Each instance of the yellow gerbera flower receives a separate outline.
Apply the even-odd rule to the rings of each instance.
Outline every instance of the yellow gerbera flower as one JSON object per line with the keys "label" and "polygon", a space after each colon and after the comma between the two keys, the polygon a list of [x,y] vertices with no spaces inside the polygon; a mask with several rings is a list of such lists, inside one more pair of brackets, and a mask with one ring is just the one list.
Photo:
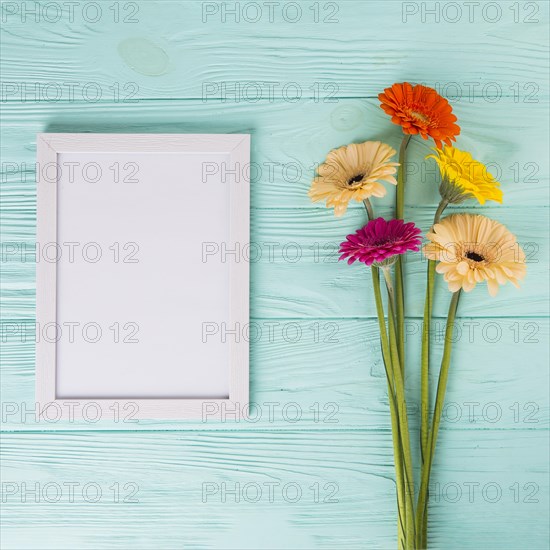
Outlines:
{"label": "yellow gerbera flower", "polygon": [[427,259],[439,261],[436,271],[443,274],[450,291],[455,292],[461,288],[467,292],[471,291],[478,282],[487,281],[489,295],[496,296],[499,286],[509,281],[518,288],[518,281],[524,278],[526,272],[525,255],[512,233],[503,225],[482,215],[464,214],[455,214],[445,218],[433,226],[432,230],[426,235],[430,242],[422,248]]}
{"label": "yellow gerbera flower", "polygon": [[484,204],[486,200],[493,200],[502,204],[503,193],[499,187],[500,185],[490,173],[484,164],[473,159],[470,153],[462,151],[453,147],[446,146],[442,149],[434,149],[436,154],[429,155],[425,158],[432,158],[437,162],[442,178],[440,189],[441,197],[451,203],[458,203],[468,198],[476,198],[480,204]]}
{"label": "yellow gerbera flower", "polygon": [[391,184],[397,185],[395,176],[399,163],[389,161],[397,152],[388,145],[378,141],[368,141],[360,144],[351,144],[331,151],[324,162],[318,167],[316,176],[309,191],[309,195],[313,202],[326,200],[326,207],[334,207],[335,216],[341,216],[346,212],[350,199],[359,202],[372,196],[377,197],[384,197],[387,189],[379,182],[384,181]]}

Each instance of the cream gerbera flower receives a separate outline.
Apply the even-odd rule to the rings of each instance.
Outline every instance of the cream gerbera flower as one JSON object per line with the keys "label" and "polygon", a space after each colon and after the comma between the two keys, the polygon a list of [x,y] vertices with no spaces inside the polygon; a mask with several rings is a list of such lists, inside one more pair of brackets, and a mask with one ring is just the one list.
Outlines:
{"label": "cream gerbera flower", "polygon": [[388,145],[378,141],[368,141],[360,144],[351,144],[331,151],[324,162],[318,168],[316,176],[309,191],[309,195],[313,202],[326,200],[326,207],[334,207],[335,216],[341,216],[346,212],[349,201],[353,200],[360,202],[372,196],[377,197],[384,197],[387,191],[381,181],[396,185],[397,181],[394,176],[400,163],[390,161],[396,151]]}
{"label": "cream gerbera flower", "polygon": [[484,204],[487,199],[502,203],[503,194],[500,188],[500,184],[489,172],[486,166],[482,163],[473,159],[471,154],[453,147],[446,146],[442,149],[435,149],[436,155],[429,155],[425,158],[432,158],[437,162],[442,178],[440,189],[441,197],[451,203],[459,203],[469,198],[476,198],[480,204]]}
{"label": "cream gerbera flower", "polygon": [[455,214],[445,218],[433,226],[427,237],[431,242],[424,246],[423,251],[427,259],[439,261],[436,271],[443,274],[450,291],[455,292],[461,288],[467,292],[471,291],[478,282],[487,281],[489,295],[496,296],[499,286],[509,281],[518,288],[518,281],[524,278],[526,272],[525,255],[512,233],[503,225],[482,215],[464,214]]}

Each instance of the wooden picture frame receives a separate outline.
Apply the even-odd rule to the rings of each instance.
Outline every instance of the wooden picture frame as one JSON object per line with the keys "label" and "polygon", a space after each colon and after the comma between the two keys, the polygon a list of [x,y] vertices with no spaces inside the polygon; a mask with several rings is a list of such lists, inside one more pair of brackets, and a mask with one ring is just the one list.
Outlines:
{"label": "wooden picture frame", "polygon": [[114,409],[131,410],[134,419],[207,419],[223,418],[211,413],[221,411],[239,419],[249,400],[249,345],[242,332],[249,322],[249,263],[239,251],[249,243],[250,211],[250,136],[242,134],[214,135],[184,134],[65,134],[41,133],[37,139],[36,399],[45,417],[52,406],[66,418],[99,415],[112,419]]}

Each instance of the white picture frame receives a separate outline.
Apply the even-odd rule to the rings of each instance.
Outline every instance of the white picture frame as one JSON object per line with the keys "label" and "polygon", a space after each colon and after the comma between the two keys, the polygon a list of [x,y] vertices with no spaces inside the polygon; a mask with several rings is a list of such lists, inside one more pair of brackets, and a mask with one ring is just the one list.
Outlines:
{"label": "white picture frame", "polygon": [[[203,419],[240,418],[249,401],[249,344],[240,334],[249,322],[249,262],[233,250],[249,243],[250,219],[250,135],[41,133],[37,135],[36,399],[42,415],[81,419],[83,414],[113,418],[113,410],[130,411],[133,419]],[[132,230],[145,242],[137,262],[121,260],[122,237]],[[145,327],[143,339],[131,338],[121,347],[124,312],[131,309]],[[110,259],[98,268],[98,245],[100,257]],[[205,340],[205,336],[215,335],[217,322],[219,339]],[[142,175],[134,177],[136,163]],[[202,323],[200,332],[196,332],[196,323]]]}

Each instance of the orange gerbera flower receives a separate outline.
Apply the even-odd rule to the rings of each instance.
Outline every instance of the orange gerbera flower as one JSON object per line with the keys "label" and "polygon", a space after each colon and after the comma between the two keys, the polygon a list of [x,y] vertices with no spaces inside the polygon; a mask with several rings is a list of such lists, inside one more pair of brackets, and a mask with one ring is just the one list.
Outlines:
{"label": "orange gerbera flower", "polygon": [[425,139],[432,137],[438,149],[442,149],[442,141],[451,147],[451,141],[456,141],[456,137],[460,132],[460,127],[455,124],[456,118],[448,101],[437,93],[435,89],[420,85],[413,85],[407,82],[393,84],[390,88],[386,88],[378,97],[381,102],[381,107],[386,114],[390,115],[393,123],[401,125],[405,134],[419,134]]}

